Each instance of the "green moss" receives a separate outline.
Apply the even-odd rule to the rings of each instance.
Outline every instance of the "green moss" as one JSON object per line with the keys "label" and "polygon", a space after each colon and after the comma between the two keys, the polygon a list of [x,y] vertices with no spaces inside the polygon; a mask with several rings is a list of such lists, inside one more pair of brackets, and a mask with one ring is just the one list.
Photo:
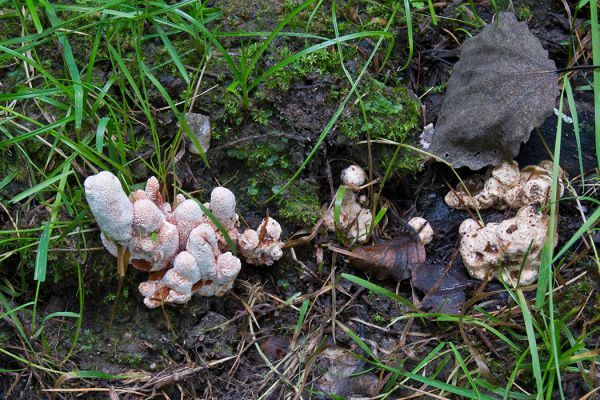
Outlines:
{"label": "green moss", "polygon": [[373,314],[372,318],[375,323],[379,325],[384,325],[386,321],[386,318],[381,313],[377,312],[374,314]]}
{"label": "green moss", "polygon": [[137,367],[142,363],[143,359],[143,357],[141,353],[137,352],[135,353],[122,353],[117,356],[116,355],[116,360],[119,364],[123,365],[127,365],[132,368],[136,368]]}
{"label": "green moss", "polygon": [[[410,95],[407,89],[403,86],[390,87],[373,78],[367,80],[361,91],[363,95],[362,102],[364,114],[359,102],[350,109],[350,115],[340,122],[340,132],[345,136],[354,140],[360,140],[366,138],[367,131],[373,139],[388,139],[398,143],[404,143],[412,132],[416,132],[420,125],[421,117],[421,104],[417,99]],[[380,161],[378,167],[384,171],[390,168],[393,173],[403,170],[413,173],[418,171],[421,158],[418,154],[400,151],[394,159],[395,147],[387,145],[375,146],[375,159]]]}
{"label": "green moss", "polygon": [[81,333],[79,340],[78,339],[79,350],[84,353],[89,353],[93,351],[93,349],[97,347],[101,341],[99,336],[95,334],[89,329],[84,329]]}
{"label": "green moss", "polygon": [[[281,187],[293,174],[294,170],[293,163],[289,156],[288,138],[275,138],[271,141],[232,148],[227,151],[228,156],[243,162],[245,166],[241,171],[240,179],[245,182],[246,196],[252,206],[263,202]],[[275,215],[293,224],[302,225],[315,223],[321,215],[316,183],[304,180],[298,180],[285,191],[282,195],[277,197],[275,201],[276,209],[274,210]]]}
{"label": "green moss", "polygon": [[343,120],[340,125],[341,132],[346,136],[352,139],[363,138],[368,131],[372,138],[384,138],[399,142],[403,142],[409,133],[419,126],[421,114],[421,106],[419,101],[411,96],[404,86],[389,87],[375,79],[369,79],[361,91],[364,95],[362,101],[366,115],[367,124],[359,104],[354,105],[351,111],[351,116]]}
{"label": "green moss", "polygon": [[532,14],[531,10],[528,5],[524,4],[525,5],[518,6],[516,10],[516,15],[519,21],[525,21],[529,20],[532,16]]}
{"label": "green moss", "polygon": [[[322,74],[335,72],[339,65],[339,59],[336,53],[327,49],[322,49],[308,54],[285,67],[277,71],[266,81],[265,85],[269,90],[278,89],[282,91],[288,91],[293,80],[300,80],[312,73],[317,73]],[[273,55],[269,58],[268,63],[273,65],[294,55],[297,52],[292,50],[286,45],[279,48],[275,49]]]}
{"label": "green moss", "polygon": [[310,182],[305,180],[297,180],[294,184],[289,186],[276,200],[276,204],[278,208],[278,214],[286,220],[295,223],[302,225],[312,225],[321,217],[321,211],[316,184]]}
{"label": "green moss", "polygon": [[582,296],[588,293],[594,289],[594,284],[591,277],[586,276],[581,279],[566,287],[561,298],[556,303],[559,311],[559,315],[566,317],[566,316],[579,311],[579,306],[582,300]]}

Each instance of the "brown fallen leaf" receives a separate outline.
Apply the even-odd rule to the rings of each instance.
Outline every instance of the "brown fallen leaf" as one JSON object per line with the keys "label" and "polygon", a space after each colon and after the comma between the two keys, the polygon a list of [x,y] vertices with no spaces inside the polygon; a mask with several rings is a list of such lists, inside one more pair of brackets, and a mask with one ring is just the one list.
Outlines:
{"label": "brown fallen leaf", "polygon": [[421,301],[421,309],[433,312],[439,312],[453,314],[459,313],[465,301],[465,289],[475,285],[474,281],[469,278],[464,268],[462,268],[452,265],[448,268],[442,265],[434,264],[422,264],[412,269],[411,278],[414,287],[425,293],[425,297]]}
{"label": "brown fallen leaf", "polygon": [[547,116],[551,115],[560,92],[555,63],[550,59],[540,40],[529,31],[526,22],[519,22],[514,14],[507,12],[500,12],[495,21],[487,25],[480,33],[463,44],[459,61],[455,64],[450,77],[431,143],[428,151],[453,164],[454,168],[466,166],[474,171],[490,165],[498,165],[501,161],[513,159],[519,151],[522,143],[528,140],[531,131],[542,124]]}
{"label": "brown fallen leaf", "polygon": [[350,261],[353,267],[365,272],[369,272],[375,274],[376,278],[381,279],[391,278],[400,281],[411,277],[411,269],[425,262],[426,256],[425,248],[421,241],[406,233],[405,235],[382,243],[370,246],[362,246],[355,249],[350,254]]}
{"label": "brown fallen leaf", "polygon": [[270,336],[260,343],[259,344],[260,348],[271,361],[281,360],[288,352],[289,350],[290,343],[288,339],[282,336]]}

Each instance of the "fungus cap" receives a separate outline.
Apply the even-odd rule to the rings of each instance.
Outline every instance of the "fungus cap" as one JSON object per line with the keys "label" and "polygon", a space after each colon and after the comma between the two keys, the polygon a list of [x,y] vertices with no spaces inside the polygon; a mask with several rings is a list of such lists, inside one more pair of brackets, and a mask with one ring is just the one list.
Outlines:
{"label": "fungus cap", "polygon": [[344,185],[348,186],[352,191],[358,191],[362,185],[366,182],[367,176],[364,170],[360,167],[356,165],[351,165],[342,171],[341,176],[342,181]]}
{"label": "fungus cap", "polygon": [[418,234],[421,239],[422,243],[426,245],[428,244],[433,240],[434,232],[431,226],[427,220],[421,217],[414,217],[408,221],[408,225],[410,225]]}
{"label": "fungus cap", "polygon": [[95,218],[101,230],[113,240],[122,243],[126,243],[131,239],[133,218],[133,205],[123,190],[120,182],[116,176],[107,171],[103,171],[96,175],[89,176],[84,183],[86,199]]}
{"label": "fungus cap", "polygon": [[133,203],[133,226],[136,231],[139,231],[145,234],[149,234],[158,230],[165,220],[165,216],[161,211],[151,200],[146,199],[142,199]]}

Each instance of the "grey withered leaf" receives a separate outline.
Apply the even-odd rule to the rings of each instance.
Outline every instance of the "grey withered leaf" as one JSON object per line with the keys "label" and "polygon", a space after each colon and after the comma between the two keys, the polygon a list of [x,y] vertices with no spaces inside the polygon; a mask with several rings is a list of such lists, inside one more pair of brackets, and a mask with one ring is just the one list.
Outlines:
{"label": "grey withered leaf", "polygon": [[456,63],[449,79],[446,93],[437,122],[429,151],[458,167],[466,166],[474,170],[490,165],[497,165],[503,160],[512,160],[518,153],[521,143],[527,141],[532,130],[542,124],[544,120],[553,110],[559,91],[554,61],[548,59],[548,55],[537,38],[529,31],[525,22],[518,22],[513,13],[502,12],[477,35],[464,43],[461,50],[460,60]]}

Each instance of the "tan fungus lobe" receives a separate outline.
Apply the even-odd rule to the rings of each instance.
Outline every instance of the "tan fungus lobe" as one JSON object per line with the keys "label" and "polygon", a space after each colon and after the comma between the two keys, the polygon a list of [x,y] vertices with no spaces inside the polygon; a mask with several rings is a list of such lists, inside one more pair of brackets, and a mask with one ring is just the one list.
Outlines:
{"label": "tan fungus lobe", "polygon": [[426,245],[430,243],[433,240],[434,232],[431,226],[427,220],[421,217],[414,217],[408,221],[408,225],[412,227],[417,233],[421,239],[422,243]]}
{"label": "tan fungus lobe", "polygon": [[[489,278],[500,277],[512,285],[530,285],[536,281],[540,264],[541,254],[547,233],[549,221],[548,215],[538,212],[534,206],[528,206],[520,209],[514,218],[510,218],[500,223],[490,223],[482,228],[475,220],[467,219],[460,225],[459,232],[461,237],[460,248],[461,257],[470,275],[475,278],[483,280],[488,274]],[[524,266],[519,276],[520,265]]]}
{"label": "tan fungus lobe", "polygon": [[[505,161],[491,170],[491,175],[484,183],[482,189],[471,193],[472,197],[463,190],[451,191],[446,195],[445,200],[449,207],[460,209],[482,209],[495,208],[501,210],[508,208],[517,209],[529,205],[545,205],[550,201],[552,182],[552,162],[545,160],[536,165],[527,166],[520,170],[518,164],[514,161],[510,162]],[[559,197],[563,194],[564,188],[561,183]],[[560,170],[561,179],[564,173]]]}
{"label": "tan fungus lobe", "polygon": [[[338,228],[347,239],[359,243],[363,243],[366,241],[369,228],[373,221],[373,217],[371,211],[368,207],[363,206],[366,202],[366,196],[360,196],[356,192],[360,190],[360,186],[365,182],[367,177],[365,172],[359,166],[353,165],[342,171],[341,175],[342,181],[348,188],[344,193],[340,209],[339,224]],[[334,214],[335,208],[331,207],[325,216],[323,222],[323,226],[330,231],[335,232],[336,228]]]}

